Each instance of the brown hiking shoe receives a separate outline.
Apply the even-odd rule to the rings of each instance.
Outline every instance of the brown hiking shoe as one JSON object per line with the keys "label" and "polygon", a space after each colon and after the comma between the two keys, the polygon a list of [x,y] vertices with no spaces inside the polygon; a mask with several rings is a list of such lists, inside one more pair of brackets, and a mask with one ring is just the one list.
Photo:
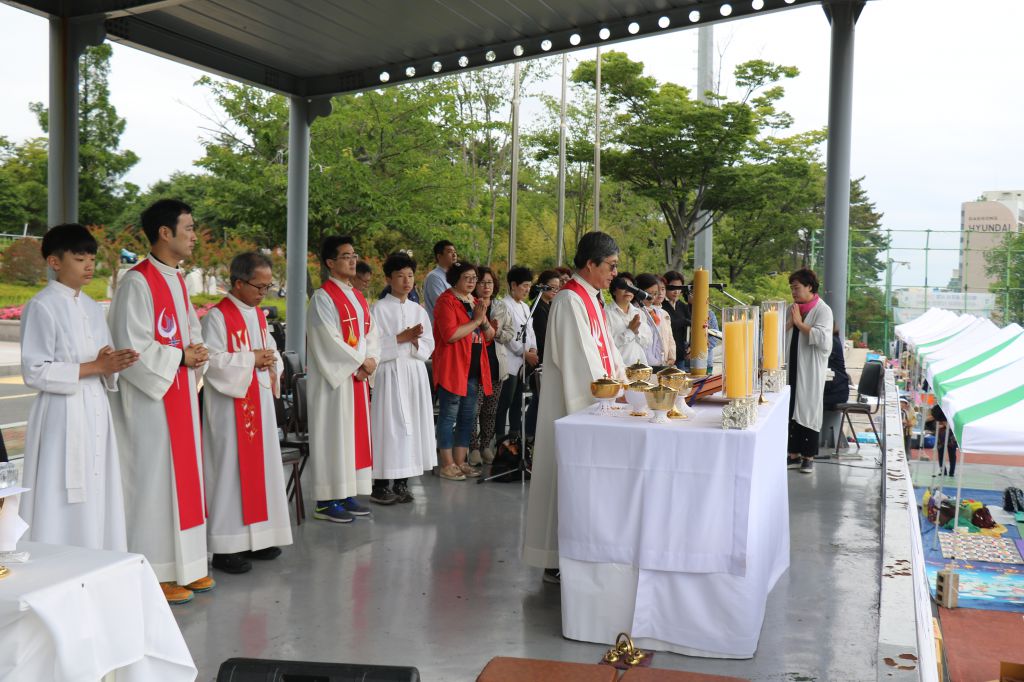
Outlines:
{"label": "brown hiking shoe", "polygon": [[212,590],[216,584],[212,577],[206,576],[195,581],[187,585],[186,588],[194,592],[204,592]]}
{"label": "brown hiking shoe", "polygon": [[169,604],[175,605],[187,603],[194,598],[194,593],[190,590],[179,585],[173,582],[162,582],[160,585],[164,595]]}

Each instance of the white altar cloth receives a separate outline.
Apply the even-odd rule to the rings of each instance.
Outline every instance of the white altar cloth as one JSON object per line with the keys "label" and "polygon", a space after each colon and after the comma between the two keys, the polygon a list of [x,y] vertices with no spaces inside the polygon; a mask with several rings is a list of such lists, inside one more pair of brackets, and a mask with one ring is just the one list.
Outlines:
{"label": "white altar cloth", "polygon": [[96,682],[114,670],[116,682],[192,682],[197,677],[197,670],[152,569],[142,555],[22,542],[17,550],[30,552],[29,562],[9,565],[12,574],[0,581],[0,680],[52,680],[60,682]]}
{"label": "white altar cloth", "polygon": [[612,644],[619,632],[630,632],[639,646],[688,654],[732,658],[750,658],[756,650],[768,594],[789,563],[789,535],[786,454],[789,388],[760,408],[756,425],[747,431],[721,429],[721,404],[697,404],[695,418],[656,426],[623,410],[611,416],[596,416],[588,409],[555,421],[559,488],[559,543],[562,590],[563,635],[572,639]]}

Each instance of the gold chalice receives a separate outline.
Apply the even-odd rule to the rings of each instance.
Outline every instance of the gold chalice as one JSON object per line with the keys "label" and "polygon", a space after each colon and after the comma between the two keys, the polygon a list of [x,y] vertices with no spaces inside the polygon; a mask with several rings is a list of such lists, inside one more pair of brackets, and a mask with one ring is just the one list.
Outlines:
{"label": "gold chalice", "polygon": [[659,371],[656,376],[659,384],[676,390],[678,394],[676,404],[668,411],[667,416],[673,419],[685,419],[689,417],[680,410],[678,403],[685,400],[689,392],[692,385],[692,378],[685,372],[674,367],[667,367]]}
{"label": "gold chalice", "polygon": [[600,379],[591,382],[590,386],[592,395],[599,403],[595,413],[600,414],[607,414],[613,411],[612,403],[619,393],[622,384],[606,375]]}
{"label": "gold chalice", "polygon": [[662,384],[647,391],[645,395],[648,407],[654,412],[654,416],[650,420],[651,423],[668,423],[667,412],[674,406],[678,391]]}
{"label": "gold chalice", "polygon": [[641,362],[637,362],[629,366],[624,371],[629,382],[641,381],[648,382],[652,376],[653,368]]}
{"label": "gold chalice", "polygon": [[625,386],[625,396],[632,409],[629,415],[639,417],[648,416],[646,394],[652,387],[644,381],[637,380]]}

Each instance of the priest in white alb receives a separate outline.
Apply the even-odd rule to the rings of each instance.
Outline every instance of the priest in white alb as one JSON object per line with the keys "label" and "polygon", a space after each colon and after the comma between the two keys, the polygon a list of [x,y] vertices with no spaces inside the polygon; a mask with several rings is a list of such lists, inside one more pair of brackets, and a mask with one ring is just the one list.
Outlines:
{"label": "priest in white alb", "polygon": [[127,549],[120,465],[107,392],[116,390],[118,372],[133,364],[139,355],[131,349],[112,350],[103,308],[80,289],[93,279],[97,243],[87,228],[77,223],[52,227],[42,238],[42,255],[55,277],[25,305],[21,319],[21,360],[24,385],[38,391],[29,414],[25,445],[23,483],[28,490],[20,501],[20,514],[29,525],[29,539],[39,542],[120,551]]}
{"label": "priest in white alb", "polygon": [[374,389],[371,410],[371,427],[373,446],[373,489],[370,500],[383,505],[413,502],[413,496],[408,487],[408,478],[419,476],[436,465],[437,458],[432,395],[426,364],[434,350],[434,339],[430,320],[425,309],[408,298],[414,286],[416,263],[408,254],[397,252],[389,256],[382,265],[391,291],[372,308],[373,324],[378,330],[381,348],[378,368],[374,376]]}
{"label": "priest in white alb", "polygon": [[590,232],[579,241],[574,261],[576,272],[554,298],[550,306],[543,361],[543,387],[540,397],[532,474],[528,505],[523,557],[528,565],[545,569],[544,581],[559,582],[558,524],[557,515],[557,471],[554,422],[595,402],[590,391],[590,382],[605,376],[624,380],[624,366],[609,331],[600,292],[608,287],[617,273],[619,250],[613,238],[603,232]]}
{"label": "priest in white alb", "polygon": [[142,227],[151,245],[151,253],[121,278],[113,298],[108,321],[115,348],[131,348],[139,353],[139,361],[120,373],[119,390],[111,399],[124,487],[128,551],[142,554],[148,559],[170,604],[190,602],[194,592],[211,590],[215,584],[208,574],[205,507],[197,382],[209,354],[203,344],[200,323],[188,296],[179,264],[190,256],[196,239],[191,209],[181,201],[163,198],[142,213]]}
{"label": "priest in white alb", "polygon": [[265,313],[258,307],[273,281],[271,261],[261,253],[249,252],[237,255],[230,264],[230,291],[202,320],[203,337],[210,354],[204,378],[203,427],[204,465],[208,515],[208,550],[213,553],[212,567],[230,573],[244,573],[252,569],[252,560],[271,560],[282,554],[278,546],[291,544],[292,539],[274,402],[283,365],[272,336],[268,333]]}
{"label": "priest in white alb", "polygon": [[369,495],[372,491],[372,443],[370,423],[370,401],[368,380],[375,370],[380,354],[379,338],[365,298],[352,285],[358,258],[351,237],[332,235],[325,238],[320,248],[320,259],[329,276],[311,298],[307,314],[307,371],[309,444],[316,504],[313,518],[339,523],[351,523],[355,517],[368,515],[370,510],[355,499],[355,495]]}

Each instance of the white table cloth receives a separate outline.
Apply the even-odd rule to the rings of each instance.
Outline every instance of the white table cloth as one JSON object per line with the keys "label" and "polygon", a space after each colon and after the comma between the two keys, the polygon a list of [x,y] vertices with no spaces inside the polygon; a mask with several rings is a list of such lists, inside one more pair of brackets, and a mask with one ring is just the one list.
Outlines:
{"label": "white table cloth", "polygon": [[758,422],[749,430],[722,430],[720,404],[696,404],[696,417],[663,425],[628,416],[628,408],[608,417],[591,414],[591,408],[555,421],[558,466],[559,542],[562,595],[563,635],[572,639],[612,644],[620,631],[630,632],[640,646],[689,654],[733,658],[750,658],[756,650],[768,594],[789,563],[788,493],[786,459],[789,388],[759,408]]}
{"label": "white table cloth", "polygon": [[29,562],[10,565],[11,574],[0,582],[0,680],[22,681],[95,682],[114,670],[117,682],[193,682],[198,673],[153,571],[142,555],[22,542],[17,549],[30,552]]}

